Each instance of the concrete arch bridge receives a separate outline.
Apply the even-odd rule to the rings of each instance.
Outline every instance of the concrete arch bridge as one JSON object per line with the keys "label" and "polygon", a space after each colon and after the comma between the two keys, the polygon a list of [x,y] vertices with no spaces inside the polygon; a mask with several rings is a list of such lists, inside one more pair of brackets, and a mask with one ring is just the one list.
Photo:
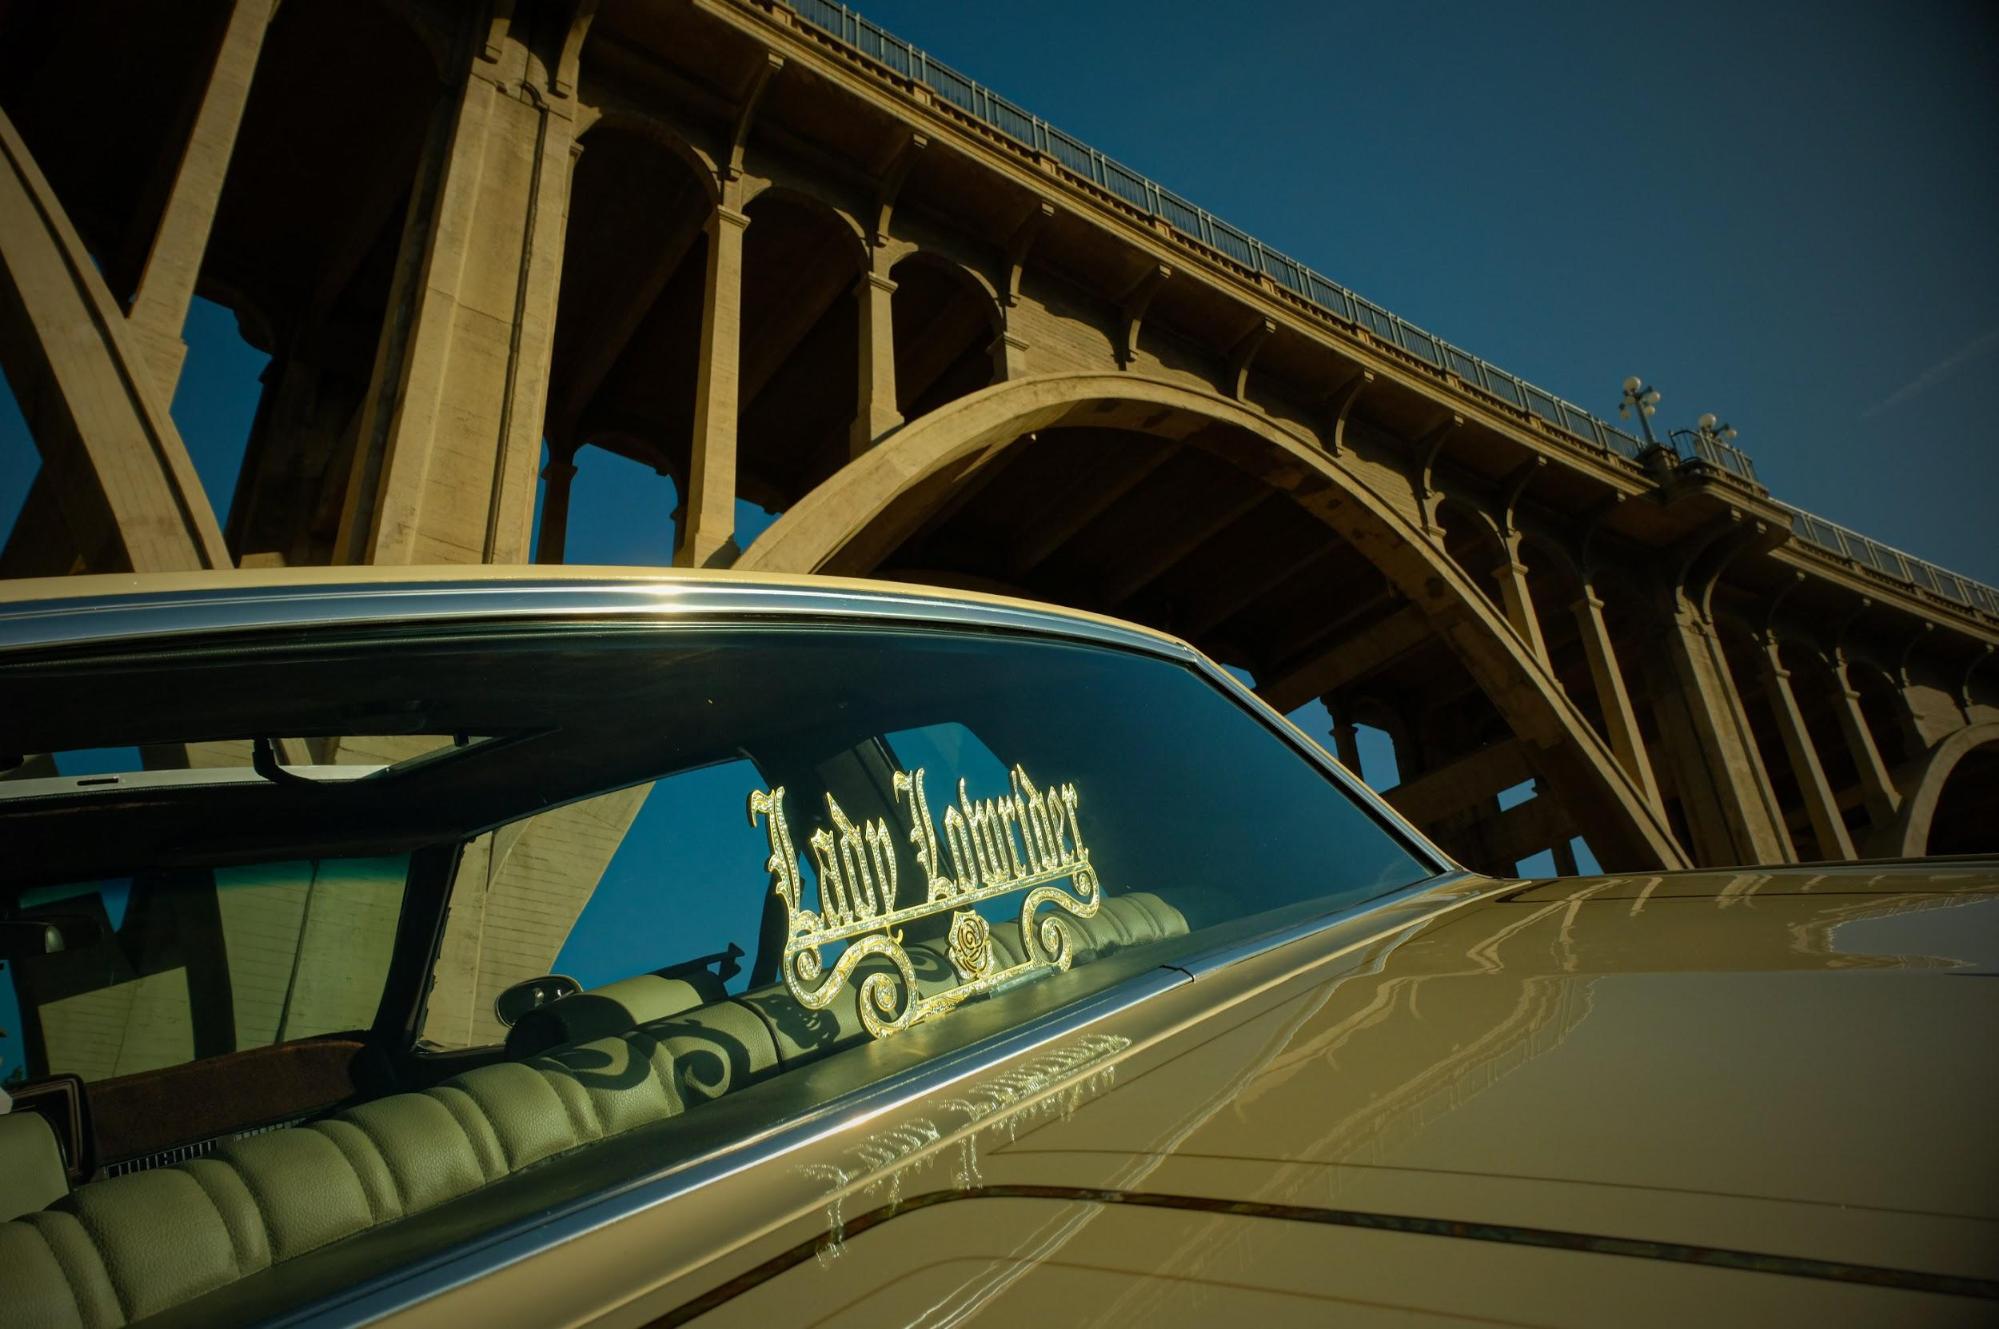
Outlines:
{"label": "concrete arch bridge", "polygon": [[[1656,449],[1365,302],[832,5],[764,0],[201,0],[0,7],[0,360],[40,455],[40,472],[0,551],[0,574],[314,564],[562,561],[574,491],[630,460],[657,474],[657,518],[680,564],[856,574],[1004,591],[1119,614],[1189,637],[1360,765],[1359,731],[1386,734],[1395,766],[1362,772],[1467,864],[1499,873],[1546,851],[1567,867],[1578,837],[1610,869],[1776,862],[1999,848],[1999,594],[1780,504],[1721,439]],[[223,305],[268,365],[234,485],[206,493],[170,416],[195,298]],[[776,517],[753,542],[737,538],[743,503]]]}

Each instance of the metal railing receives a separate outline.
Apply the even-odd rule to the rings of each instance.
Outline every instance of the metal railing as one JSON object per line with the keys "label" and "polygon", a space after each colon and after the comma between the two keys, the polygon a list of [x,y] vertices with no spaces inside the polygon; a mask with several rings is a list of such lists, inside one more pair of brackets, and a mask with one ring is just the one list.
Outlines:
{"label": "metal railing", "polygon": [[1739,449],[1710,432],[1683,429],[1671,431],[1672,449],[1681,465],[1717,467],[1753,484],[1758,483],[1751,459]]}
{"label": "metal railing", "polygon": [[1831,521],[1785,505],[1791,514],[1793,533],[1806,542],[1864,567],[1961,605],[1999,616],[1999,590],[1878,542]]}
{"label": "metal railing", "polygon": [[[1076,175],[1332,316],[1586,445],[1636,461],[1646,447],[1638,438],[1389,312],[1071,136],[833,0],[783,0],[802,20],[1022,145],[1049,158]],[[1961,605],[1999,616],[1999,592],[1788,506],[1796,533],[1812,545]],[[1704,438],[1673,450],[1683,461],[1707,464],[1760,487],[1751,457],[1719,439]]]}

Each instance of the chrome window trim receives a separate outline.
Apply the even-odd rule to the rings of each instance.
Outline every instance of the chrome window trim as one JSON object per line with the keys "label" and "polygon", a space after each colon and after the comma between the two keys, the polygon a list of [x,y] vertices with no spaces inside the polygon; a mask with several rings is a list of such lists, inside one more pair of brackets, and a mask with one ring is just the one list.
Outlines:
{"label": "chrome window trim", "polygon": [[[1174,990],[1242,962],[1378,913],[1380,925],[1365,940],[1414,928],[1477,899],[1514,885],[1454,870],[1262,935],[1133,975],[1070,1006],[856,1090],[807,1113],[633,1181],[618,1190],[578,1202],[566,1211],[519,1220],[473,1239],[477,1244],[395,1269],[275,1317],[269,1324],[311,1329],[345,1329],[400,1313],[529,1257],[590,1234],[740,1172],[773,1163],[788,1154],[833,1137],[883,1113],[904,1110],[1002,1062],[1027,1055]],[[1334,956],[1317,954],[1257,987],[1262,991]]]}

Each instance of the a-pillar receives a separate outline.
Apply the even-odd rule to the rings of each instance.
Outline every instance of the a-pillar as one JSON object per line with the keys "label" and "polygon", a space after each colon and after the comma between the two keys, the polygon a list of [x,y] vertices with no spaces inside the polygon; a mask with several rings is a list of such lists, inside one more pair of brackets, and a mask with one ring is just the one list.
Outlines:
{"label": "a-pillar", "polygon": [[684,519],[674,562],[683,567],[727,566],[738,552],[733,530],[736,484],[741,335],[741,293],[743,236],[750,220],[727,193],[707,223],[707,257],[688,487],[683,503]]}
{"label": "a-pillar", "polygon": [[1882,757],[1864,713],[1859,692],[1852,686],[1845,660],[1836,658],[1832,665],[1833,679],[1838,695],[1835,699],[1835,710],[1840,727],[1855,764],[1867,813],[1871,824],[1878,829],[1893,826],[1899,813],[1901,798]]}
{"label": "a-pillar", "polygon": [[1603,601],[1587,586],[1581,597],[1571,606],[1584,650],[1612,754],[1655,809],[1662,807],[1658,784],[1616,652],[1603,615]]}
{"label": "a-pillar", "polygon": [[458,93],[445,98],[417,174],[347,491],[334,561],[354,563],[520,563],[528,560],[575,136],[575,100],[535,86],[545,63],[529,49],[518,24],[490,41],[481,25],[467,25]]}
{"label": "a-pillar", "polygon": [[577,472],[574,449],[557,450],[551,445],[550,458],[541,473],[544,484],[541,521],[534,561],[543,564],[562,564],[565,560],[566,538],[572,483]]}
{"label": "a-pillar", "polygon": [[187,349],[182,335],[264,38],[275,9],[275,0],[234,0],[206,87],[197,110],[142,271],[128,317],[162,401],[172,400]]}
{"label": "a-pillar", "polygon": [[1827,858],[1854,859],[1857,855],[1792,688],[1790,671],[1782,665],[1778,641],[1767,635],[1760,640],[1759,662],[1785,750],[1791,765],[1821,854]]}
{"label": "a-pillar", "polygon": [[1680,791],[1695,842],[1695,857],[1702,866],[1792,862],[1797,858],[1713,626],[1693,608],[1682,603],[1661,635],[1671,678],[1671,696],[1660,698],[1671,723],[1661,724],[1673,746]]}
{"label": "a-pillar", "polygon": [[860,278],[855,291],[859,317],[857,407],[850,438],[850,456],[858,457],[903,421],[897,408],[892,303],[897,284],[884,272],[871,269]]}

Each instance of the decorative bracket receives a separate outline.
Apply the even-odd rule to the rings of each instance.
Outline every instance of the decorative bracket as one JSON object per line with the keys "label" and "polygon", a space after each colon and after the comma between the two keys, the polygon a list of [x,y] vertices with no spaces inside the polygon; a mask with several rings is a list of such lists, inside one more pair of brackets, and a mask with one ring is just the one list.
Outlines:
{"label": "decorative bracket", "polygon": [[1517,509],[1522,496],[1535,477],[1545,470],[1548,463],[1546,457],[1537,454],[1522,464],[1508,477],[1506,495],[1502,510],[1502,537],[1512,542],[1518,535]]}
{"label": "decorative bracket", "polygon": [[1125,292],[1118,301],[1123,320],[1119,342],[1115,349],[1120,369],[1129,369],[1135,356],[1140,328],[1149,305],[1159,289],[1172,274],[1172,268],[1163,264],[1155,264],[1148,268]]}
{"label": "decorative bracket", "polygon": [[1010,308],[1018,304],[1020,297],[1020,287],[1026,259],[1041,231],[1055,215],[1054,205],[1042,199],[1034,204],[1020,223],[1016,225],[1006,244],[1007,262],[1006,282],[1002,296],[1004,304]]}
{"label": "decorative bracket", "polygon": [[929,144],[929,139],[923,134],[911,131],[888,156],[886,163],[876,176],[875,204],[871,239],[875,248],[887,244],[892,213],[901,188],[909,172]]}
{"label": "decorative bracket", "polygon": [[1425,533],[1433,535],[1438,533],[1435,511],[1439,495],[1434,484],[1435,467],[1445,443],[1465,422],[1464,417],[1454,412],[1446,412],[1444,418],[1415,442],[1415,450],[1424,457],[1418,474],[1417,499]]}
{"label": "decorative bracket", "polygon": [[1238,401],[1246,401],[1247,376],[1256,355],[1276,328],[1274,321],[1268,318],[1260,318],[1236,342],[1229,355],[1228,387],[1232,398]]}
{"label": "decorative bracket", "polygon": [[734,181],[741,178],[747,141],[761,99],[773,76],[785,66],[785,57],[774,52],[765,52],[765,60],[754,72],[733,121],[724,173],[725,180]]}
{"label": "decorative bracket", "polygon": [[1343,456],[1346,450],[1346,427],[1352,411],[1362,392],[1376,381],[1376,376],[1371,370],[1359,368],[1327,398],[1331,409],[1330,427],[1328,433],[1330,455],[1337,457]]}

